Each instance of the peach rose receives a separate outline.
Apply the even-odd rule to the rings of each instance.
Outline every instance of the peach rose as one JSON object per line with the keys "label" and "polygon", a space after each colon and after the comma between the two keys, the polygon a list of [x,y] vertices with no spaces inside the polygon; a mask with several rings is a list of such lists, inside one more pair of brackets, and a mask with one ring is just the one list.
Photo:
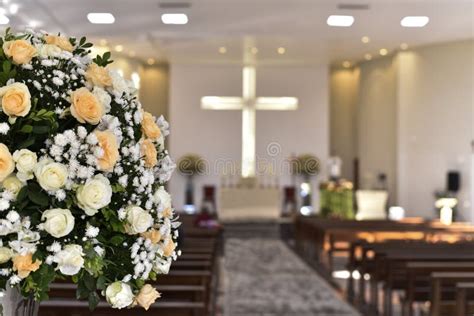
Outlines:
{"label": "peach rose", "polygon": [[172,239],[173,238],[168,237],[165,241],[162,248],[163,252],[163,255],[166,257],[168,257],[172,255],[174,250],[175,250],[176,246]]}
{"label": "peach rose", "polygon": [[161,233],[158,231],[160,230],[152,229],[151,230],[141,234],[141,237],[145,239],[150,239],[150,240],[153,244],[157,244],[161,239]]}
{"label": "peach rose", "polygon": [[10,117],[23,117],[27,115],[30,111],[31,107],[31,96],[27,86],[22,83],[16,82],[6,86],[0,88],[0,92],[2,111]]}
{"label": "peach rose", "polygon": [[37,51],[35,47],[31,45],[28,41],[24,40],[11,40],[13,41],[8,41],[3,44],[3,48],[5,55],[13,59],[14,64],[27,64],[31,61],[33,57],[37,55]]}
{"label": "peach rose", "polygon": [[162,213],[163,217],[167,218],[171,218],[173,216],[173,212],[171,208],[167,208],[165,209],[164,209]]}
{"label": "peach rose", "polygon": [[161,134],[161,132],[157,124],[156,123],[154,118],[152,114],[148,112],[144,112],[143,115],[143,119],[141,124],[142,126],[142,131],[145,135],[148,138],[153,139],[155,140],[159,138]]}
{"label": "peach rose", "polygon": [[72,93],[72,97],[71,112],[72,116],[76,118],[81,124],[86,122],[93,125],[97,125],[99,123],[105,112],[105,109],[102,103],[97,100],[96,96],[87,89],[83,87],[76,90]]}
{"label": "peach rose", "polygon": [[161,295],[152,285],[148,284],[145,284],[140,290],[138,294],[135,298],[135,303],[142,307],[146,310],[148,310],[151,305],[156,301],[156,299],[161,297]]}
{"label": "peach rose", "polygon": [[119,158],[118,143],[115,135],[110,131],[94,131],[95,134],[98,140],[99,145],[103,151],[103,155],[98,160],[99,170],[111,172]]}
{"label": "peach rose", "polygon": [[29,253],[25,255],[18,255],[14,256],[12,260],[13,262],[13,269],[14,271],[18,271],[18,276],[23,279],[29,276],[30,272],[34,272],[35,271],[40,267],[41,263],[41,261],[37,260],[33,263],[32,258],[33,254]]}
{"label": "peach rose", "polygon": [[142,155],[144,156],[145,162],[145,167],[150,168],[154,167],[158,163],[157,156],[157,152],[156,148],[154,144],[151,140],[147,139],[146,139],[142,141],[141,148]]}
{"label": "peach rose", "polygon": [[60,36],[50,35],[48,35],[44,37],[44,38],[47,44],[55,45],[62,49],[63,50],[70,52],[72,52],[74,49],[73,45],[70,42],[68,38]]}
{"label": "peach rose", "polygon": [[90,64],[86,72],[85,76],[88,81],[94,85],[102,88],[107,87],[112,85],[112,79],[109,74],[108,70],[104,67],[98,65],[94,63],[93,63],[91,64]]}
{"label": "peach rose", "polygon": [[0,182],[3,182],[14,170],[15,166],[12,155],[11,154],[7,146],[2,143],[0,143]]}

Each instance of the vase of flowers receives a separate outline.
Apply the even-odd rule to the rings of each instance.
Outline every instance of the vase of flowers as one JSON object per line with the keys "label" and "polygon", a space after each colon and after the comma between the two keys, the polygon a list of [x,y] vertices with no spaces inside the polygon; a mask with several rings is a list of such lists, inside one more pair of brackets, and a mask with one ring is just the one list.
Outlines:
{"label": "vase of flowers", "polygon": [[186,177],[185,196],[185,207],[187,211],[191,212],[195,212],[194,193],[194,177],[202,173],[205,169],[205,162],[202,157],[196,154],[188,154],[181,157],[178,162],[178,169],[181,174]]}
{"label": "vase of flowers", "polygon": [[77,284],[77,298],[87,300],[91,309],[95,308],[101,299],[101,292],[112,308],[128,308],[137,305],[147,309],[160,295],[151,284],[161,273],[167,273],[172,262],[179,254],[177,248],[177,223],[169,195],[164,188],[175,166],[164,146],[164,139],[168,134],[168,125],[163,117],[156,118],[142,108],[133,85],[110,68],[111,56],[109,52],[94,58],[89,57],[92,45],[84,37],[79,39],[41,32],[29,31],[14,33],[7,29],[0,42],[0,123],[0,288],[8,288],[6,301],[17,302],[6,307],[9,315],[34,315],[37,311],[37,302],[48,299],[49,285],[57,279],[68,279]]}

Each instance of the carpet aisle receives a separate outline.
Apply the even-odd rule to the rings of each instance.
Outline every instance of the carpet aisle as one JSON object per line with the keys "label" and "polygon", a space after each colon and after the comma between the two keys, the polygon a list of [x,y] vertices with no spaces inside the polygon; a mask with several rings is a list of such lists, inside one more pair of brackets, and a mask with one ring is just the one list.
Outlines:
{"label": "carpet aisle", "polygon": [[223,273],[224,301],[224,316],[347,316],[360,315],[349,304],[342,300],[332,287],[310,268],[279,239],[267,238],[227,238],[225,242],[225,249]]}

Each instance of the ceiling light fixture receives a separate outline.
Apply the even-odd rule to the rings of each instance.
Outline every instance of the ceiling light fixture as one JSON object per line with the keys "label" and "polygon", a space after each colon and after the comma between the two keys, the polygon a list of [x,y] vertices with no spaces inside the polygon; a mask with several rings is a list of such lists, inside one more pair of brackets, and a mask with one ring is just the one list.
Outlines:
{"label": "ceiling light fixture", "polygon": [[150,66],[154,64],[155,64],[155,59],[153,58],[148,58],[147,62],[149,66],[150,64]]}
{"label": "ceiling light fixture", "polygon": [[218,48],[218,50],[220,54],[226,54],[227,52],[227,51],[226,47],[222,46]]}
{"label": "ceiling light fixture", "polygon": [[9,23],[9,19],[6,15],[0,14],[0,24],[5,25],[3,24],[7,24]]}
{"label": "ceiling light fixture", "polygon": [[188,23],[188,17],[186,14],[180,13],[168,13],[166,14],[162,14],[161,19],[164,24],[170,24],[179,25],[183,25]]}
{"label": "ceiling light fixture", "polygon": [[429,17],[425,16],[406,16],[400,21],[401,26],[406,27],[422,27],[426,26],[429,22]]}
{"label": "ceiling light fixture", "polygon": [[90,23],[95,24],[113,24],[115,21],[115,17],[110,13],[89,13],[88,12],[87,17]]}
{"label": "ceiling light fixture", "polygon": [[364,58],[368,61],[370,61],[372,59],[372,55],[368,53],[364,55]]}
{"label": "ceiling light fixture", "polygon": [[14,3],[12,3],[11,5],[10,3],[9,10],[10,14],[17,14],[19,9],[19,8],[18,4]]}
{"label": "ceiling light fixture", "polygon": [[351,66],[351,62],[347,61],[344,61],[342,64],[344,68],[350,68]]}
{"label": "ceiling light fixture", "polygon": [[354,18],[353,16],[343,15],[332,15],[327,18],[327,23],[329,26],[342,27],[349,27],[353,24],[355,19]]}
{"label": "ceiling light fixture", "polygon": [[122,52],[123,50],[123,46],[121,45],[116,45],[115,47],[115,51],[118,52]]}
{"label": "ceiling light fixture", "polygon": [[406,43],[401,43],[400,46],[401,49],[404,50],[408,49],[408,44]]}
{"label": "ceiling light fixture", "polygon": [[286,49],[283,47],[279,47],[277,50],[278,54],[282,55],[286,53]]}
{"label": "ceiling light fixture", "polygon": [[362,43],[366,44],[370,42],[370,38],[367,36],[363,36],[361,39]]}
{"label": "ceiling light fixture", "polygon": [[106,46],[108,42],[107,41],[106,39],[101,39],[100,42],[101,47],[102,46]]}
{"label": "ceiling light fixture", "polygon": [[384,48],[383,48],[379,50],[380,55],[382,56],[386,56],[388,54],[388,50]]}
{"label": "ceiling light fixture", "polygon": [[34,29],[34,28],[38,27],[40,23],[36,21],[33,20],[29,22],[28,25],[29,27]]}

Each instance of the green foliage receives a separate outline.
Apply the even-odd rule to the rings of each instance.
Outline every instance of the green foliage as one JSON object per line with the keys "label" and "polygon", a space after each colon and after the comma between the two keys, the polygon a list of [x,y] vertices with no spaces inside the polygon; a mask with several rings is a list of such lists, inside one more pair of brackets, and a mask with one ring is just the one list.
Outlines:
{"label": "green foliage", "polygon": [[111,53],[109,52],[105,52],[102,56],[98,55],[92,60],[98,65],[104,67],[113,62],[114,61],[110,59],[111,57]]}

